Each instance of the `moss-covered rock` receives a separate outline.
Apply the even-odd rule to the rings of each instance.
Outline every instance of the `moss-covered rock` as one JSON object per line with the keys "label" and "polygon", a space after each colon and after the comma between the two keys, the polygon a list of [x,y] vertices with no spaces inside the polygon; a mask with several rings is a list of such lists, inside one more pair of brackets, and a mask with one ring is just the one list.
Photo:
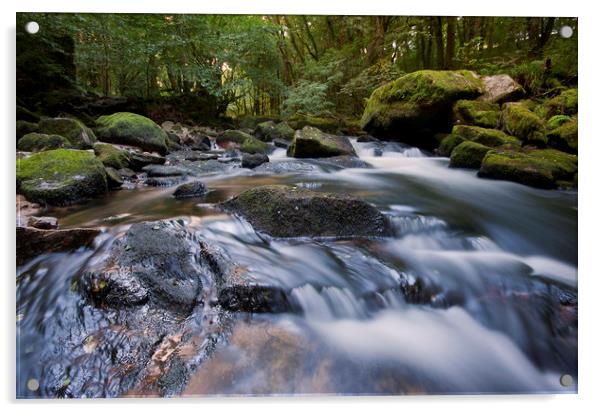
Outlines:
{"label": "moss-covered rock", "polygon": [[500,75],[484,76],[481,78],[483,85],[484,92],[481,98],[484,102],[499,103],[497,104],[521,99],[525,95],[525,91],[521,85],[519,84],[507,74],[498,74]]}
{"label": "moss-covered rock", "polygon": [[[549,145],[563,151],[576,154],[578,150],[578,122],[577,118],[569,118],[568,121],[564,121],[557,127],[547,132],[547,136]],[[553,118],[549,120],[555,119]]]}
{"label": "moss-covered rock", "polygon": [[95,158],[94,154],[87,151],[63,149],[58,149],[36,153],[29,157],[17,160],[16,170],[17,192],[23,194],[29,201],[54,206],[62,206],[75,203],[107,193],[107,185],[105,169],[101,162]]}
{"label": "moss-covered rock", "polygon": [[480,168],[482,160],[485,156],[492,148],[481,144],[470,141],[464,141],[453,149],[450,158],[450,167],[468,168],[472,168],[476,169]]}
{"label": "moss-covered rock", "polygon": [[525,143],[539,146],[543,146],[548,142],[545,133],[545,124],[542,119],[528,108],[527,104],[519,102],[505,103],[502,108],[502,125],[505,132],[520,139]]}
{"label": "moss-covered rock", "polygon": [[337,133],[341,127],[341,123],[340,119],[336,118],[318,117],[314,116],[294,115],[287,119],[287,124],[291,127],[296,130],[301,129],[306,126],[314,127],[319,129],[324,132],[329,133]]}
{"label": "moss-covered rock", "polygon": [[263,122],[257,125],[254,132],[255,136],[260,139],[264,141],[271,141],[277,139],[292,140],[294,136],[295,130],[290,127],[286,122],[282,122],[277,124],[271,120],[267,122]]}
{"label": "moss-covered rock", "polygon": [[17,145],[18,150],[29,152],[37,152],[67,147],[67,148],[71,146],[70,142],[62,136],[58,135],[51,135],[36,133],[29,133],[21,138],[18,142]]}
{"label": "moss-covered rock", "polygon": [[17,120],[16,123],[16,138],[17,142],[24,136],[30,133],[34,133],[38,131],[38,124],[36,123],[31,122],[22,120]]}
{"label": "moss-covered rock", "polygon": [[316,158],[349,155],[356,156],[355,150],[347,138],[343,136],[338,136],[326,134],[314,127],[307,126],[302,129],[295,132],[295,136],[292,143],[287,150],[287,155],[291,157],[302,158]]}
{"label": "moss-covered rock", "polygon": [[543,106],[545,111],[545,117],[548,118],[557,115],[575,115],[578,111],[578,89],[572,88],[573,89],[568,89],[562,92],[557,96],[544,102]]}
{"label": "moss-covered rock", "polygon": [[450,133],[442,140],[437,150],[436,151],[439,155],[449,157],[451,154],[454,148],[466,140],[465,138],[457,134]]}
{"label": "moss-covered rock", "polygon": [[242,144],[240,148],[242,152],[253,154],[264,154],[268,152],[270,147],[268,144],[250,135]]}
{"label": "moss-covered rock", "polygon": [[123,183],[124,183],[122,178],[118,171],[112,167],[105,167],[105,169],[107,180],[108,187],[111,189],[117,189],[121,187]]}
{"label": "moss-covered rock", "polygon": [[135,146],[149,152],[155,151],[161,154],[166,154],[167,150],[167,134],[163,129],[149,118],[137,114],[126,112],[119,112],[111,115],[103,116],[99,117],[96,122],[98,126],[96,131],[100,140],[105,142]]}
{"label": "moss-covered rock", "polygon": [[72,147],[80,149],[90,149],[96,141],[96,137],[93,131],[82,123],[81,121],[71,118],[62,118],[46,118],[41,120],[38,125],[38,131],[41,133],[51,135],[59,135],[65,137],[70,143]]}
{"label": "moss-covered rock", "polygon": [[389,234],[389,227],[386,218],[373,206],[359,199],[345,195],[315,192],[310,190],[284,186],[262,186],[247,190],[236,197],[222,204],[225,209],[242,215],[252,224],[255,229],[276,237],[298,237],[302,236],[321,237],[381,236]]}
{"label": "moss-covered rock", "polygon": [[548,130],[553,130],[559,127],[565,123],[570,121],[573,118],[571,116],[563,115],[556,115],[548,119],[546,126]]}
{"label": "moss-covered rock", "polygon": [[110,144],[104,143],[98,143],[94,145],[94,153],[103,164],[107,167],[111,167],[117,170],[129,167],[130,159],[129,153],[127,151],[119,149]]}
{"label": "moss-covered rock", "polygon": [[494,147],[505,145],[514,146],[520,146],[521,142],[517,138],[510,136],[499,130],[495,129],[491,129],[474,126],[458,125],[452,129],[452,134],[460,136],[466,140],[482,144],[487,146]]}
{"label": "moss-covered rock", "polygon": [[428,147],[434,144],[433,140],[424,138],[429,134],[415,134],[426,129],[432,132],[449,129],[451,125],[453,103],[458,100],[478,97],[482,92],[482,86],[481,81],[475,73],[468,71],[444,71],[422,70],[401,77],[376,89],[369,99],[360,122],[361,127],[369,133],[377,137],[394,138],[412,144],[424,147]]}
{"label": "moss-covered rock", "polygon": [[237,143],[242,144],[249,138],[254,138],[250,134],[240,130],[226,130],[220,135],[216,137],[216,142],[223,145],[229,142]]}
{"label": "moss-covered rock", "polygon": [[455,103],[453,110],[455,120],[463,124],[473,125],[488,128],[496,128],[497,126],[500,113],[500,108],[497,104],[483,101],[467,100],[460,100]]}
{"label": "moss-covered rock", "polygon": [[496,149],[487,153],[482,162],[478,176],[496,179],[508,180],[535,187],[549,189],[557,187],[561,181],[572,182],[577,171],[577,156],[572,155],[552,149],[530,150],[517,151],[504,149]]}

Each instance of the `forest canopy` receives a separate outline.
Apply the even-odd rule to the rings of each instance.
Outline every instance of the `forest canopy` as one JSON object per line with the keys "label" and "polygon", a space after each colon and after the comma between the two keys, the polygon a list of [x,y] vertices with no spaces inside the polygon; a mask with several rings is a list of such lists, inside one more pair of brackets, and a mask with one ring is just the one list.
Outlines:
{"label": "forest canopy", "polygon": [[[17,24],[21,28],[33,17],[41,26],[37,40],[53,45],[53,49],[72,47],[73,67],[50,62],[44,70],[70,78],[82,92],[99,96],[129,96],[144,99],[180,96],[209,96],[215,104],[215,113],[233,116],[288,116],[297,114],[326,117],[337,116],[358,117],[363,111],[366,99],[375,88],[406,73],[422,69],[471,69],[483,74],[509,73],[532,94],[542,93],[546,76],[551,75],[558,86],[575,84],[577,80],[577,18],[488,17],[329,16],[126,14],[19,14]],[[17,59],[17,66],[27,67],[29,59],[41,59],[37,54],[23,52]],[[573,29],[573,36],[567,39],[560,36],[559,29],[566,24]],[[57,36],[72,38],[72,45],[57,44]]]}

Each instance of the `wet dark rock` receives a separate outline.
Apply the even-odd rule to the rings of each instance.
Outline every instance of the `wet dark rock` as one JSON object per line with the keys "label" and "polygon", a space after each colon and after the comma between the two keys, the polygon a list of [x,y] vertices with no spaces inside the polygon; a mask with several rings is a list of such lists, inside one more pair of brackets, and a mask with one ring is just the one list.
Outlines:
{"label": "wet dark rock", "polygon": [[287,155],[291,157],[302,158],[316,158],[337,156],[344,155],[348,155],[357,156],[348,138],[343,136],[330,135],[325,133],[314,127],[307,126],[302,129],[295,132],[294,140],[287,150]]}
{"label": "wet dark rock", "polygon": [[293,187],[276,185],[256,187],[248,190],[228,201],[221,204],[224,209],[240,214],[248,220],[256,230],[277,237],[300,237],[304,236],[319,237],[385,236],[389,234],[390,230],[387,220],[375,207],[362,200],[347,195],[315,192],[310,190]]}
{"label": "wet dark rock", "polygon": [[128,168],[122,168],[117,171],[122,178],[122,179],[126,179],[131,180],[136,178],[136,173],[132,170]]}
{"label": "wet dark rock", "polygon": [[275,139],[274,138],[273,143],[275,147],[283,148],[287,149],[290,146],[291,142],[283,139]]}
{"label": "wet dark rock", "polygon": [[315,172],[319,168],[315,165],[307,162],[294,160],[286,160],[288,161],[270,162],[264,163],[254,169],[255,172],[278,174],[295,173],[310,173]]}
{"label": "wet dark rock", "polygon": [[264,163],[269,162],[269,159],[267,155],[259,153],[255,154],[243,153],[241,165],[243,168],[247,168],[252,169]]}
{"label": "wet dark rock", "polygon": [[198,151],[188,150],[181,150],[179,151],[173,152],[168,155],[168,159],[173,162],[186,161],[194,162],[198,161],[211,160],[216,160],[220,156],[216,153],[202,153]]}
{"label": "wet dark rock", "polygon": [[357,142],[362,143],[379,143],[382,141],[370,135],[364,135],[357,138]]}
{"label": "wet dark rock", "polygon": [[187,179],[185,178],[187,177],[179,175],[181,176],[176,176],[154,177],[150,177],[145,180],[145,183],[149,186],[172,186],[180,183]]}
{"label": "wet dark rock", "polygon": [[224,309],[235,312],[272,313],[288,312],[293,309],[284,291],[275,287],[256,285],[234,285],[222,289],[219,294],[218,299],[219,303]]}
{"label": "wet dark rock", "polygon": [[142,172],[146,172],[149,177],[166,177],[181,176],[186,174],[185,170],[182,169],[175,166],[153,165],[148,165],[142,168]]}
{"label": "wet dark rock", "polygon": [[318,163],[324,163],[342,168],[372,168],[372,165],[354,156],[338,156],[318,159]]}
{"label": "wet dark rock", "polygon": [[137,152],[130,152],[130,166],[133,170],[137,170],[137,171],[141,170],[145,166],[155,164],[159,165],[164,164],[166,160],[165,157],[154,154]]}
{"label": "wet dark rock", "polygon": [[54,217],[50,217],[44,216],[42,217],[30,216],[28,222],[29,225],[34,228],[47,230],[52,229],[58,229],[58,219]]}
{"label": "wet dark rock", "polygon": [[81,247],[91,246],[94,240],[101,232],[99,229],[91,229],[85,228],[54,230],[46,230],[29,227],[16,227],[16,242],[17,246],[16,253],[17,266],[43,253],[60,252],[66,252],[75,250]]}
{"label": "wet dark rock", "polygon": [[183,198],[200,197],[204,195],[207,191],[205,184],[200,181],[194,181],[192,182],[185,183],[177,187],[173,194],[174,198]]}
{"label": "wet dark rock", "polygon": [[110,189],[115,189],[120,188],[123,184],[124,183],[122,178],[116,169],[115,169],[111,167],[105,167],[105,169],[107,177],[107,183]]}

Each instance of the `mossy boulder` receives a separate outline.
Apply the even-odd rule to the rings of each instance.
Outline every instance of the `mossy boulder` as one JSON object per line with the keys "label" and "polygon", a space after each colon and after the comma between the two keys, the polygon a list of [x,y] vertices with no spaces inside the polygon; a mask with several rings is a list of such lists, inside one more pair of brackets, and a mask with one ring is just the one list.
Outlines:
{"label": "mossy boulder", "polygon": [[455,120],[460,123],[488,128],[497,128],[500,112],[500,108],[497,104],[483,101],[473,100],[459,100],[454,105],[453,111]]}
{"label": "mossy boulder", "polygon": [[457,125],[452,128],[452,133],[442,140],[437,151],[440,155],[446,156],[450,156],[454,148],[465,141],[470,141],[491,147],[504,146],[514,146],[519,147],[522,143],[513,136],[510,136],[499,130],[493,129],[489,129],[475,126]]}
{"label": "mossy boulder", "polygon": [[451,154],[454,148],[466,140],[466,139],[458,134],[450,133],[442,140],[436,152],[440,155],[449,157]]}
{"label": "mossy boulder", "polygon": [[250,134],[240,130],[226,130],[220,135],[216,137],[216,142],[223,145],[229,142],[240,144],[243,144],[248,138],[254,138]]}
{"label": "mossy boulder", "polygon": [[60,117],[58,118],[46,118],[41,120],[38,125],[38,129],[39,133],[51,135],[58,135],[62,136],[68,140],[73,148],[84,149],[92,148],[92,146],[96,141],[96,137],[93,131],[79,120],[71,118]]}
{"label": "mossy boulder", "polygon": [[16,138],[17,142],[24,136],[30,133],[34,133],[38,131],[38,124],[36,123],[31,122],[22,120],[17,120],[16,123]]}
{"label": "mossy boulder", "polygon": [[62,136],[58,135],[51,135],[36,133],[29,133],[21,138],[18,142],[17,145],[18,150],[29,152],[38,152],[66,147],[70,147],[70,142]]}
{"label": "mossy boulder", "polygon": [[127,151],[119,149],[110,144],[104,143],[98,143],[94,145],[94,153],[103,164],[107,167],[111,167],[117,170],[129,167],[130,160],[129,154]]}
{"label": "mossy boulder", "polygon": [[268,144],[250,135],[241,145],[240,150],[245,153],[256,154],[264,154],[268,152],[270,147]]}
{"label": "mossy boulder", "polygon": [[572,116],[562,115],[556,115],[548,119],[546,126],[548,130],[553,130],[563,125],[563,124],[572,120]]}
{"label": "mossy boulder", "polygon": [[496,179],[508,180],[535,187],[547,189],[558,187],[561,182],[572,182],[577,171],[577,156],[552,149],[520,150],[496,149],[487,153],[482,162],[478,176]]}
{"label": "mossy boulder", "polygon": [[563,151],[576,154],[578,150],[578,122],[577,118],[569,118],[568,121],[562,121],[559,126],[547,132],[547,136],[549,145]]}
{"label": "mossy boulder", "polygon": [[364,201],[347,195],[315,192],[310,190],[279,185],[263,186],[250,189],[221,205],[224,209],[240,214],[248,220],[256,230],[275,237],[343,237],[366,236],[381,236],[389,234],[389,228],[386,218],[373,206]]}
{"label": "mossy boulder", "polygon": [[298,115],[294,115],[287,119],[287,124],[291,127],[296,130],[301,129],[306,126],[314,127],[319,129],[324,132],[329,133],[337,133],[341,127],[341,123],[340,119],[336,118],[322,117],[310,116]]}
{"label": "mossy boulder", "polygon": [[492,148],[488,146],[470,141],[464,141],[453,149],[450,159],[450,167],[469,168],[479,169],[479,168],[484,157]]}
{"label": "mossy boulder", "polygon": [[316,158],[346,155],[356,156],[355,151],[348,138],[342,136],[338,136],[327,134],[314,127],[307,126],[302,129],[295,132],[295,136],[292,143],[287,150],[287,155],[291,157],[302,158]]}
{"label": "mossy boulder", "polygon": [[271,120],[267,122],[263,122],[257,125],[255,129],[254,133],[256,137],[263,141],[271,141],[277,139],[292,140],[294,136],[295,130],[290,127],[286,122],[282,122],[277,124]]}
{"label": "mossy boulder", "polygon": [[525,95],[525,91],[522,86],[513,79],[508,74],[498,74],[500,75],[485,76],[481,77],[483,85],[484,92],[480,99],[485,102],[496,103],[502,103],[521,99]]}
{"label": "mossy boulder", "polygon": [[449,130],[452,122],[452,106],[457,100],[477,98],[482,92],[482,82],[474,72],[466,71],[444,71],[422,70],[413,73],[407,74],[374,90],[368,101],[360,122],[361,127],[372,136],[390,138],[423,147],[432,147],[435,143],[434,139],[430,138],[436,132],[442,130]]}
{"label": "mossy boulder", "polygon": [[107,193],[107,183],[105,169],[101,162],[91,152],[79,150],[57,149],[36,153],[27,158],[17,159],[16,172],[17,192],[23,194],[29,201],[54,206],[62,206],[80,202]]}
{"label": "mossy boulder", "polygon": [[97,127],[96,131],[100,140],[105,142],[128,145],[134,146],[150,152],[154,151],[164,155],[167,151],[167,134],[163,129],[149,118],[137,114],[126,112],[120,112],[110,115],[102,116],[97,119]]}
{"label": "mossy boulder", "polygon": [[529,109],[527,104],[519,102],[505,103],[502,108],[502,122],[503,130],[507,133],[518,138],[525,143],[539,146],[543,146],[548,142],[545,133],[545,123],[541,118]]}
{"label": "mossy boulder", "polygon": [[578,89],[573,88],[565,90],[553,98],[546,101],[543,105],[546,119],[555,115],[574,115],[578,113]]}

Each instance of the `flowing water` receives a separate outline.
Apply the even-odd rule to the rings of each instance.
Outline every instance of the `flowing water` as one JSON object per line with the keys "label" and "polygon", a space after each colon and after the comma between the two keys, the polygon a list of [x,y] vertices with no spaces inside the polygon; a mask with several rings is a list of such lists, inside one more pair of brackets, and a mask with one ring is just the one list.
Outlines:
{"label": "flowing water", "polygon": [[[202,178],[211,191],[202,199],[178,200],[171,197],[173,188],[147,188],[118,191],[87,205],[52,211],[63,227],[105,227],[94,250],[42,255],[17,270],[17,343],[18,397],[53,396],[121,396],[120,389],[110,387],[114,370],[99,357],[90,359],[72,354],[102,350],[91,346],[87,337],[100,329],[114,327],[119,321],[101,309],[88,306],[72,286],[73,276],[106,253],[111,242],[134,222],[178,218],[205,239],[222,247],[259,284],[280,287],[301,310],[297,313],[234,315],[231,329],[199,363],[183,394],[339,393],[353,394],[549,392],[576,391],[576,383],[564,389],[558,379],[564,373],[577,376],[576,310],[577,270],[577,192],[542,191],[513,183],[476,178],[476,172],[448,168],[448,159],[431,157],[417,149],[396,144],[353,143],[359,156],[373,167],[343,169],[320,161],[287,159],[282,148],[271,155],[272,173],[238,169]],[[214,205],[248,188],[265,184],[288,184],[320,191],[349,193],[372,203],[388,216],[395,228],[395,236],[384,239],[328,240],[322,239],[272,240],[256,233],[247,222],[218,210]],[[88,392],[69,386],[75,375],[84,376],[104,389]],[[414,301],[399,291],[401,286],[429,291],[426,300]],[[110,350],[126,350],[134,338],[116,334]],[[37,392],[26,387],[33,378],[41,384]],[[140,386],[130,394],[145,393]],[[57,393],[56,380],[63,380]]]}

